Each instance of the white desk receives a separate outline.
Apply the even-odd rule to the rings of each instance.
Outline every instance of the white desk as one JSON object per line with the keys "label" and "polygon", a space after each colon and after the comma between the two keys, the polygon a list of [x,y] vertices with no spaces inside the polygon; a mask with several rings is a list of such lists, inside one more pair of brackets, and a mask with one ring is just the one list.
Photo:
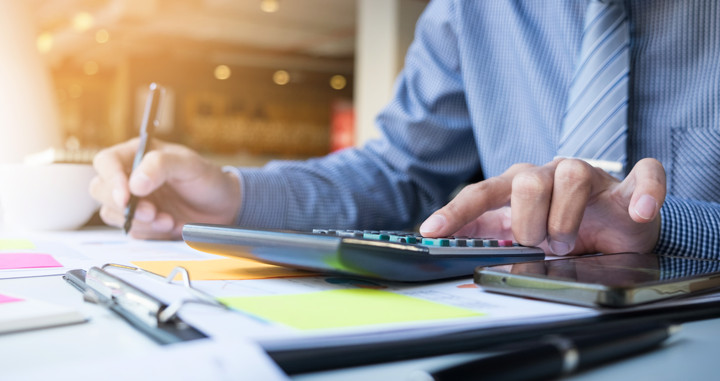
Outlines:
{"label": "white desk", "polygon": [[[83,302],[79,292],[67,284],[58,276],[44,277],[9,279],[0,280],[0,290],[48,301],[74,306],[92,319],[89,323],[4,335],[0,335],[0,380],[3,373],[28,369],[39,366],[57,366],[66,363],[77,363],[80,373],[73,375],[75,379],[82,374],[81,364],[128,354],[149,352],[156,348],[156,344],[110,312],[102,308]],[[646,354],[588,371],[570,378],[574,380],[701,380],[718,379],[717,355],[720,344],[720,318],[686,324],[681,332],[664,347]],[[298,380],[404,380],[413,369],[427,369],[467,359],[469,355],[453,355],[435,358],[369,366],[294,376]]]}

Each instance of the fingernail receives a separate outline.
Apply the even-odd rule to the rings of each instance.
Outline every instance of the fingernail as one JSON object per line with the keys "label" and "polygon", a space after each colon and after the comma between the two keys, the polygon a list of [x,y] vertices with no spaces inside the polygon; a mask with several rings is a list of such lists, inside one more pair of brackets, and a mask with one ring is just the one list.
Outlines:
{"label": "fingernail", "polygon": [[435,214],[437,215],[432,215],[427,219],[424,222],[419,229],[421,234],[425,234],[434,233],[442,229],[447,223],[446,219],[443,215]]}
{"label": "fingernail", "polygon": [[125,206],[125,199],[124,192],[119,189],[115,189],[112,191],[112,195],[113,199],[117,206],[121,208]]}
{"label": "fingernail", "polygon": [[655,216],[658,205],[657,201],[653,197],[649,195],[642,195],[638,200],[635,205],[634,211],[641,219],[649,220]]}
{"label": "fingernail", "polygon": [[567,243],[553,240],[549,240],[549,246],[552,252],[557,255],[564,255],[569,253],[572,249],[571,245]]}

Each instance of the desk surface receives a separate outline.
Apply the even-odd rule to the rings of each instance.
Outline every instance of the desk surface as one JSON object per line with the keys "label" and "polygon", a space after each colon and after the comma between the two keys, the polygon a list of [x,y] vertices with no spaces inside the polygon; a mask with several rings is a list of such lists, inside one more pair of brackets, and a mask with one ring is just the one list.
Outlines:
{"label": "desk surface", "polygon": [[[44,366],[57,366],[70,361],[77,362],[79,352],[86,362],[126,354],[148,352],[156,348],[156,344],[105,309],[83,302],[79,293],[57,276],[9,279],[0,280],[0,290],[38,299],[73,306],[88,316],[92,321],[83,324],[10,334],[0,336],[0,368],[4,373],[37,367],[40,359]],[[666,345],[658,350],[572,376],[572,380],[651,379],[655,381],[684,379],[697,380],[713,379],[717,377],[717,351],[720,344],[720,318],[685,324],[683,330]],[[464,360],[479,355],[453,355],[434,358],[299,375],[293,378],[299,380],[404,380],[411,371],[418,369],[428,369]]]}

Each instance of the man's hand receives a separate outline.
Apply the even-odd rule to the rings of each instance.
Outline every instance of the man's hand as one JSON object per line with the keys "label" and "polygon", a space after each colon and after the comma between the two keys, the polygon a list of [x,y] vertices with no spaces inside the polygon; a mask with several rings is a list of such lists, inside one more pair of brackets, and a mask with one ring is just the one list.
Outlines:
{"label": "man's hand", "polygon": [[90,194],[101,203],[100,216],[109,225],[120,226],[124,225],[124,211],[131,193],[140,198],[130,234],[135,238],[148,239],[177,239],[181,237],[182,226],[189,222],[228,224],[232,223],[239,209],[241,192],[237,178],[234,174],[223,172],[220,167],[209,162],[193,151],[183,146],[152,140],[152,151],[148,152],[141,163],[128,178],[139,141],[134,139],[103,150],[95,156],[94,165],[98,174],[90,184]]}
{"label": "man's hand", "polygon": [[665,170],[656,159],[642,159],[621,183],[603,170],[576,159],[557,159],[541,167],[525,164],[514,165],[503,174],[465,187],[452,201],[429,217],[420,228],[421,234],[430,237],[457,235],[476,236],[489,236],[514,240],[523,245],[543,247],[547,253],[559,255],[604,252],[648,252],[654,248],[659,237],[660,225],[659,211],[666,195]]}

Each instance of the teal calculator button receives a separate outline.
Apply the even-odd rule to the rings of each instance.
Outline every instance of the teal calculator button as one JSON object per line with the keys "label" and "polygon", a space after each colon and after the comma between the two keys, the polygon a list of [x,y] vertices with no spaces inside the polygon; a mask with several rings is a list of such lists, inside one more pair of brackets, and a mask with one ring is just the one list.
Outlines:
{"label": "teal calculator button", "polygon": [[364,233],[363,238],[367,239],[376,240],[388,241],[391,237],[387,234],[381,233]]}
{"label": "teal calculator button", "polygon": [[450,240],[446,238],[423,238],[422,240],[422,244],[425,245],[430,246],[434,246],[449,247],[450,245]]}
{"label": "teal calculator button", "polygon": [[413,236],[407,235],[392,235],[392,233],[389,237],[389,241],[392,242],[405,243],[409,243],[413,244],[417,243],[417,238]]}

